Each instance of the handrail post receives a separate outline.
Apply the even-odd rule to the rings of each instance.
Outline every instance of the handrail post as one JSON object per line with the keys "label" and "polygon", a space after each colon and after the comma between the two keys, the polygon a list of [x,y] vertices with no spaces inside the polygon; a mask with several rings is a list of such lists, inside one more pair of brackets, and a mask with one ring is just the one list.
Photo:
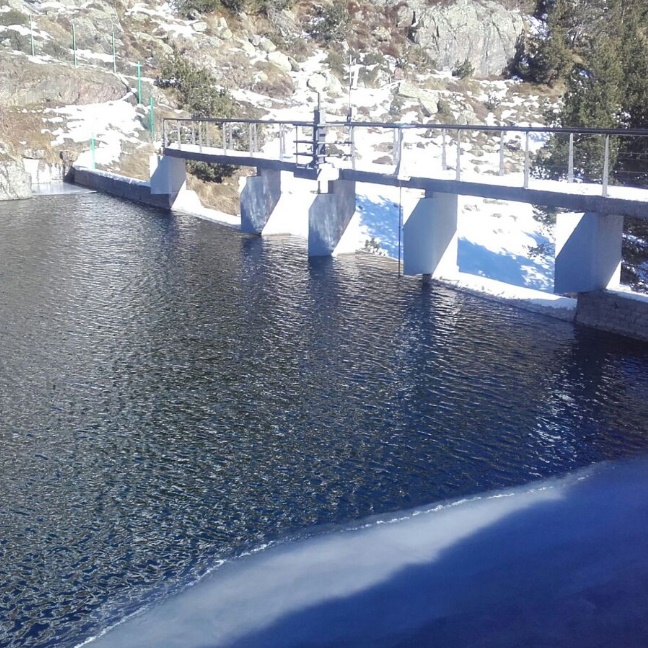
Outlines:
{"label": "handrail post", "polygon": [[202,146],[203,148],[202,139],[202,123],[200,120],[198,123],[198,139],[199,151],[202,152]]}
{"label": "handrail post", "polygon": [[181,143],[181,126],[180,121],[177,121],[177,135],[178,149],[181,149],[182,144]]}
{"label": "handrail post", "polygon": [[283,160],[285,157],[285,134],[284,125],[280,123],[279,128],[279,152],[280,160]]}
{"label": "handrail post", "polygon": [[195,129],[195,123],[192,119],[191,126],[191,144],[194,145],[196,144]]}
{"label": "handrail post", "polygon": [[569,137],[569,141],[568,164],[568,182],[573,184],[574,178],[574,134],[570,132]]}
{"label": "handrail post", "polygon": [[530,169],[529,148],[529,131],[525,131],[525,149],[524,172],[524,189],[528,189],[529,185],[529,173]]}
{"label": "handrail post", "polygon": [[355,127],[351,125],[349,131],[350,141],[350,145],[351,165],[353,170],[357,169],[356,168],[356,157],[355,134]]}
{"label": "handrail post", "polygon": [[163,123],[162,136],[163,148],[165,148],[168,146],[167,131],[167,120],[165,119],[164,118]]}
{"label": "handrail post", "polygon": [[254,151],[253,140],[253,124],[249,122],[248,127],[248,151],[250,155],[252,155]]}
{"label": "handrail post", "polygon": [[456,179],[458,182],[461,178],[461,130],[457,128],[457,144],[456,175]]}
{"label": "handrail post", "polygon": [[403,144],[403,133],[401,128],[395,128],[393,132],[393,146],[392,155],[394,160],[394,164],[397,171],[398,171],[402,160]]}
{"label": "handrail post", "polygon": [[505,137],[505,133],[502,129],[500,132],[500,139],[499,162],[499,176],[504,176],[504,164],[505,158],[504,151]]}
{"label": "handrail post", "polygon": [[222,146],[223,150],[223,154],[226,154],[227,150],[227,142],[226,127],[226,123],[223,122],[221,125]]}
{"label": "handrail post", "polygon": [[605,138],[604,156],[603,179],[602,193],[603,197],[608,197],[609,167],[609,135],[606,135]]}
{"label": "handrail post", "polygon": [[442,130],[442,148],[441,157],[442,171],[446,171],[448,167],[447,164],[447,160],[446,137],[446,130],[444,127]]}

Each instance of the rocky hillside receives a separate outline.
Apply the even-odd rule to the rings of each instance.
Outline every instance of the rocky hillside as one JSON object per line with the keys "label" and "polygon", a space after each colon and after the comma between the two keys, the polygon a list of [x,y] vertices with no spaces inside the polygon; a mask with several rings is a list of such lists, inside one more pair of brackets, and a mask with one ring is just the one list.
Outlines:
{"label": "rocky hillside", "polygon": [[[296,2],[281,10],[271,1],[247,7],[249,13],[232,11],[232,1],[201,6],[128,0],[109,3],[102,0],[0,0],[0,153],[4,170],[0,176],[0,191],[9,198],[28,194],[29,179],[21,170],[26,169],[36,183],[60,178],[77,157],[92,154],[96,167],[147,178],[149,154],[154,151],[161,118],[188,106],[172,83],[157,83],[174,57],[207,74],[208,86],[222,89],[231,100],[230,110],[237,114],[258,114],[302,108],[319,91],[335,112],[346,95],[350,56],[358,67],[358,86],[376,91],[375,105],[357,106],[359,117],[370,114],[391,119],[428,119],[476,123],[521,119],[537,121],[543,101],[522,84],[501,82],[503,69],[514,54],[516,42],[527,26],[524,3],[484,0],[367,0]],[[151,102],[153,106],[153,133],[151,129]]]}

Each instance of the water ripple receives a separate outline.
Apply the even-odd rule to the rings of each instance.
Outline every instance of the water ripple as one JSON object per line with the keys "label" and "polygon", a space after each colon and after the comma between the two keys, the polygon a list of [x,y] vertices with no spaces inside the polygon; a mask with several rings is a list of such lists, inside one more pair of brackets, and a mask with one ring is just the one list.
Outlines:
{"label": "water ripple", "polygon": [[437,287],[426,289],[411,279],[398,280],[391,269],[366,258],[308,259],[300,242],[254,239],[191,218],[172,216],[95,195],[76,195],[0,205],[0,525],[0,646],[70,646],[134,611],[179,589],[222,561],[312,527],[343,522],[557,474],[598,460],[646,452],[648,353],[636,345]]}

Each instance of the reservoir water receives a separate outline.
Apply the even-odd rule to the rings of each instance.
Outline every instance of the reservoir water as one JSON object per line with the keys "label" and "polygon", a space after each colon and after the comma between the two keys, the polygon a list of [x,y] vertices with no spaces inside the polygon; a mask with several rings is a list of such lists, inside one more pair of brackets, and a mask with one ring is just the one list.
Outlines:
{"label": "reservoir water", "polygon": [[135,206],[100,195],[49,196],[0,206],[0,646],[73,646],[147,605],[168,599],[218,565],[272,542],[312,535],[366,518],[562,475],[599,461],[641,456],[648,451],[648,347],[443,288],[397,277],[393,267],[366,256],[308,261],[304,242],[294,239],[254,239],[212,223]]}

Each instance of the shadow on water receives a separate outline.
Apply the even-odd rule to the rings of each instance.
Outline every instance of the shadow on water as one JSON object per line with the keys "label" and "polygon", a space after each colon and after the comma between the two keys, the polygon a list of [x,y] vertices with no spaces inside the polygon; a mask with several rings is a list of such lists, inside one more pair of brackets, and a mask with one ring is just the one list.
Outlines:
{"label": "shadow on water", "polygon": [[[327,579],[316,569],[324,590],[321,602],[310,604],[311,587],[303,586],[304,577],[289,585],[291,572],[284,581],[278,576],[274,594],[280,598],[285,587],[304,587],[304,598],[298,610],[286,613],[263,629],[236,640],[213,644],[231,648],[352,646],[399,647],[441,646],[451,648],[476,645],[495,648],[544,647],[584,648],[645,645],[648,640],[648,561],[642,548],[648,535],[648,482],[645,477],[648,465],[645,460],[634,465],[602,468],[596,476],[553,487],[560,492],[546,496],[513,495],[532,500],[521,507],[505,503],[512,510],[489,521],[489,507],[502,505],[489,499],[477,505],[470,504],[475,531],[462,537],[453,523],[453,516],[461,529],[461,507],[449,515],[444,532],[460,536],[431,560],[398,569],[379,582],[349,594],[337,592],[327,597]],[[409,534],[398,549],[412,551],[411,562],[417,562],[421,544],[426,542],[425,532],[409,520],[401,522],[400,534]],[[363,571],[343,553],[342,560],[352,576],[346,578],[353,592],[353,573]],[[396,564],[410,562],[407,556],[384,557]],[[372,531],[363,540],[371,555]],[[312,548],[334,560],[324,546]],[[339,577],[342,565],[336,563],[331,570]],[[261,568],[261,584],[266,575]]]}

